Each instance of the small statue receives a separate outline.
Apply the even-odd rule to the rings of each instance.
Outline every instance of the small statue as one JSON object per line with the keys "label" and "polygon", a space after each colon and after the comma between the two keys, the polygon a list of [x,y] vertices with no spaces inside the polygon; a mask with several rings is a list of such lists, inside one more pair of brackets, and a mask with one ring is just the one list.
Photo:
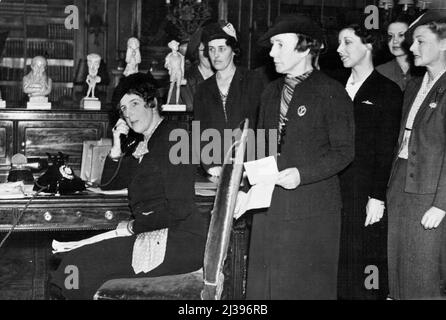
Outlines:
{"label": "small statue", "polygon": [[173,40],[168,43],[168,47],[172,50],[165,58],[165,68],[167,68],[169,72],[170,78],[170,84],[167,101],[168,105],[170,102],[174,86],[176,85],[176,103],[178,106],[180,94],[180,86],[186,84],[186,80],[184,78],[184,64],[185,60],[183,55],[178,52],[179,46],[179,42]]}
{"label": "small statue", "polygon": [[81,103],[81,107],[84,109],[96,110],[100,110],[101,106],[101,103],[97,97],[95,97],[95,88],[97,84],[101,82],[101,78],[98,74],[98,72],[101,60],[101,56],[92,52],[91,54],[87,55],[87,62],[89,73],[86,78],[86,82],[88,85],[88,90],[86,96],[82,99]]}
{"label": "small statue", "polygon": [[100,65],[101,60],[101,56],[97,54],[93,53],[87,56],[87,62],[89,73],[87,76],[86,81],[89,87],[87,93],[86,97],[89,98],[91,93],[91,98],[96,98],[94,94],[95,89],[96,85],[97,84],[101,82],[101,78],[98,74],[98,70]]}
{"label": "small statue", "polygon": [[52,80],[46,75],[47,62],[45,58],[41,56],[37,56],[32,59],[31,64],[31,70],[28,74],[23,77],[23,92],[28,95],[30,99],[27,105],[28,108],[39,108],[37,109],[46,108],[44,109],[51,108],[51,103],[48,103],[48,98],[46,97],[50,94],[52,87]]}
{"label": "small statue", "polygon": [[134,37],[132,37],[128,39],[127,45],[126,60],[125,60],[127,64],[125,69],[123,73],[125,77],[135,73],[138,73],[138,64],[141,63],[141,57],[139,47],[140,49],[140,43],[138,39]]}

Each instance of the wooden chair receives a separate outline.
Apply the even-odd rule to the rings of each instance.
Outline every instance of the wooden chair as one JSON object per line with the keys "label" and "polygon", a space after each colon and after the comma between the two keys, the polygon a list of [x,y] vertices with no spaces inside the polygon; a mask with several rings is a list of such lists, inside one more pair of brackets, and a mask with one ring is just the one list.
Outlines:
{"label": "wooden chair", "polygon": [[229,245],[233,221],[233,213],[241,179],[248,132],[248,121],[246,118],[240,140],[235,143],[235,158],[231,158],[232,152],[227,154],[219,180],[206,243],[203,268],[192,273],[148,278],[124,279],[113,279],[106,282],[99,288],[94,297],[95,300],[141,300],[184,300],[219,300],[222,294],[224,280],[223,269]]}

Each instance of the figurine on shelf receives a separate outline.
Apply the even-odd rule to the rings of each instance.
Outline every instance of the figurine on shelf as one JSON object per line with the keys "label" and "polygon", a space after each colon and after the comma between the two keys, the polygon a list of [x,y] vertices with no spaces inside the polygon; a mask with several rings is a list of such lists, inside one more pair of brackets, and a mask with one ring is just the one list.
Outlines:
{"label": "figurine on shelf", "polygon": [[[185,60],[183,55],[178,52],[179,46],[179,42],[173,40],[168,43],[168,47],[172,50],[165,58],[165,68],[167,68],[170,76],[170,85],[168,93],[167,103],[169,106],[174,87],[176,86],[176,97],[175,104],[178,105],[180,94],[180,86],[186,84],[186,80],[184,78],[184,64]],[[162,110],[168,111],[165,106]]]}
{"label": "figurine on shelf", "polygon": [[98,74],[99,67],[101,62],[101,56],[92,52],[91,54],[87,55],[88,74],[86,80],[87,85],[88,83],[88,90],[86,95],[81,101],[81,108],[88,110],[101,110],[101,103],[99,99],[95,95],[95,88],[97,84],[101,82],[101,78]]}
{"label": "figurine on shelf", "polygon": [[51,109],[51,103],[49,103],[47,97],[50,93],[52,88],[52,80],[47,76],[46,72],[47,64],[47,60],[41,56],[37,56],[32,59],[31,64],[31,70],[28,74],[23,77],[23,92],[29,96],[29,101],[26,107],[33,109]]}
{"label": "figurine on shelf", "polygon": [[126,60],[125,60],[127,64],[125,69],[123,73],[125,75],[123,76],[128,76],[132,74],[138,73],[138,64],[141,63],[141,57],[139,47],[140,49],[140,43],[138,39],[134,37],[132,37],[128,39],[127,45]]}

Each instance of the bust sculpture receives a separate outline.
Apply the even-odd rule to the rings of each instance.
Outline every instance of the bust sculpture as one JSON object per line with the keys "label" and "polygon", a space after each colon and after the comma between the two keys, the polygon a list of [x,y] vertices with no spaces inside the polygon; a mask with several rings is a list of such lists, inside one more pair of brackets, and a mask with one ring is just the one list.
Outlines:
{"label": "bust sculpture", "polygon": [[47,64],[47,60],[41,56],[37,56],[32,59],[31,64],[31,70],[28,74],[23,77],[23,92],[27,94],[30,100],[27,105],[28,108],[39,108],[37,109],[45,108],[43,109],[51,108],[51,103],[48,103],[48,98],[46,97],[50,94],[52,87],[52,80],[47,76],[46,72]]}
{"label": "bust sculpture", "polygon": [[179,102],[180,92],[180,86],[186,84],[186,80],[184,78],[184,62],[185,60],[183,55],[178,51],[179,47],[179,42],[173,40],[168,43],[168,47],[172,50],[165,58],[165,68],[167,68],[170,76],[170,85],[168,93],[167,104],[170,104],[170,102],[174,87],[176,86],[176,106]]}
{"label": "bust sculpture", "polygon": [[126,60],[125,60],[127,64],[125,69],[123,73],[125,77],[135,73],[138,73],[138,66],[141,62],[140,47],[140,43],[138,39],[134,37],[132,37],[128,39],[127,45]]}
{"label": "bust sculpture", "polygon": [[101,103],[97,97],[95,97],[95,88],[97,84],[101,82],[101,77],[97,74],[100,66],[101,58],[100,54],[92,53],[87,56],[88,74],[86,78],[86,82],[88,85],[88,90],[86,96],[82,99],[81,106],[84,109],[96,110],[100,110],[101,106]]}

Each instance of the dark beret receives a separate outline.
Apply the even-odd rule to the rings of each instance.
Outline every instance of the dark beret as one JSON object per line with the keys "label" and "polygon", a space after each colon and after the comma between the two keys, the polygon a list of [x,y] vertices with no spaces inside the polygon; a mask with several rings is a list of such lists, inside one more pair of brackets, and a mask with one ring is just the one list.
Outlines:
{"label": "dark beret", "polygon": [[319,26],[314,20],[307,16],[302,14],[285,14],[278,17],[275,21],[274,25],[264,34],[258,39],[258,44],[262,46],[270,46],[270,38],[276,35],[286,33],[293,33],[305,35],[310,37],[316,40],[323,41],[323,34],[322,30]]}
{"label": "dark beret", "polygon": [[153,86],[155,90],[159,90],[159,86],[157,82],[153,77],[150,72],[144,73],[138,73],[132,74],[126,77],[122,77],[119,82],[119,83],[113,92],[112,99],[112,106],[115,108],[123,96],[130,90],[136,88],[142,84],[147,83],[152,86]]}
{"label": "dark beret", "polygon": [[442,22],[446,23],[446,9],[429,9],[423,14],[414,21],[409,27],[405,34],[405,38],[410,42],[412,42],[412,39],[413,33],[418,26],[424,25],[428,24],[432,22]]}
{"label": "dark beret", "polygon": [[202,38],[204,43],[207,43],[213,40],[218,39],[227,39],[234,38],[232,39],[237,40],[236,38],[229,34],[225,32],[223,28],[228,24],[228,23],[224,21],[220,21],[218,22],[209,24],[204,27],[203,32]]}

